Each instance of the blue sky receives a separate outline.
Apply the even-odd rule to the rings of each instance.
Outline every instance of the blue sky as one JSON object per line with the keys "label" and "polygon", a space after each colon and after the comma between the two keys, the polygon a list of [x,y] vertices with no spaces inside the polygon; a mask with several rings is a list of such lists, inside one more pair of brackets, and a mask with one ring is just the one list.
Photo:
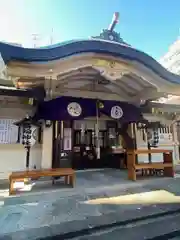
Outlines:
{"label": "blue sky", "polygon": [[157,59],[159,59],[168,49],[169,45],[175,41],[178,38],[180,26],[180,0],[106,0],[0,0],[0,7],[1,11],[0,18],[0,40],[23,43],[25,47],[33,47],[32,34],[37,32],[39,35],[38,45],[48,45],[50,42],[51,29],[54,28],[53,39],[54,43],[72,39],[82,38],[86,38],[93,35],[98,35],[102,28],[106,28],[110,24],[114,11],[120,11],[120,21],[116,29],[116,31],[120,32],[122,37],[134,47],[146,52]]}

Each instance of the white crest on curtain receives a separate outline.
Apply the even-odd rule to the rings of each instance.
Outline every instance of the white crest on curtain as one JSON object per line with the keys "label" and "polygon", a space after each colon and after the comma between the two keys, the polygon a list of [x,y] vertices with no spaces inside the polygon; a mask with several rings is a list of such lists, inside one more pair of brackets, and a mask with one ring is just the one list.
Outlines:
{"label": "white crest on curtain", "polygon": [[117,106],[113,106],[111,109],[111,117],[115,119],[120,119],[123,115],[123,111],[121,107]]}
{"label": "white crest on curtain", "polygon": [[68,112],[71,116],[76,117],[80,116],[82,112],[82,109],[79,103],[75,102],[70,102],[72,103],[68,104],[67,109]]}

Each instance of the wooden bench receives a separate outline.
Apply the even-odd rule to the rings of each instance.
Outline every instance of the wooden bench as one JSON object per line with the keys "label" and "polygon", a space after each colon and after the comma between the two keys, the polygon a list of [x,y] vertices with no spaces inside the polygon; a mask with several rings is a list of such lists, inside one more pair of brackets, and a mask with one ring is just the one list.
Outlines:
{"label": "wooden bench", "polygon": [[14,187],[14,183],[18,181],[24,181],[24,179],[37,179],[41,177],[52,177],[52,182],[54,185],[55,181],[55,177],[64,177],[65,181],[65,184],[72,185],[70,186],[74,187],[75,179],[75,172],[73,169],[69,168],[58,168],[54,169],[33,170],[17,172],[12,172],[9,177],[9,195],[15,194]]}
{"label": "wooden bench", "polygon": [[[128,175],[128,179],[131,180],[135,181],[137,177],[136,175],[137,170],[142,170],[142,173],[146,173],[143,175],[147,175],[148,170],[150,174],[150,175],[154,175],[151,173],[157,173],[163,170],[164,176],[169,177],[174,177],[173,161],[172,156],[172,150],[160,149],[144,150],[146,149],[139,149],[137,150],[131,151],[127,151],[127,155]],[[136,163],[136,156],[140,154],[152,154],[155,153],[162,153],[163,155],[163,162],[153,163]]]}

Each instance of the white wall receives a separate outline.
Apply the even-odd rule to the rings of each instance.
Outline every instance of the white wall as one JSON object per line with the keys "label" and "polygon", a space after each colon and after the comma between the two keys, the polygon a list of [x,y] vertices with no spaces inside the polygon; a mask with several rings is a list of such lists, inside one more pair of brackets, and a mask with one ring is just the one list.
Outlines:
{"label": "white wall", "polygon": [[28,105],[26,109],[25,109],[17,107],[12,107],[14,108],[8,107],[4,107],[0,106],[0,118],[6,118],[17,119],[21,119],[25,117],[27,113],[28,114],[31,115],[31,113],[35,110],[29,106]]}
{"label": "white wall", "polygon": [[[10,173],[11,173],[14,171],[18,171],[25,170],[26,168],[26,152],[22,144],[0,144],[0,179],[8,179]],[[41,145],[37,145],[32,148],[30,156],[30,169],[33,168],[33,167],[35,164],[37,168],[40,168],[41,164]]]}
{"label": "white wall", "polygon": [[[26,168],[26,150],[25,150],[23,145],[18,143],[14,143],[10,144],[0,144],[0,179],[6,179],[8,178],[10,173],[14,171],[18,171],[25,170]],[[13,119],[18,120],[23,118],[28,112],[29,114],[31,110],[26,110],[18,108],[0,108],[0,119]],[[41,168],[41,162],[42,148],[41,144],[36,144],[31,148],[30,157],[30,164],[29,162],[30,169],[33,169],[35,165],[37,169]]]}
{"label": "white wall", "polygon": [[41,168],[45,169],[47,168],[51,168],[52,166],[52,126],[47,128],[45,127],[44,126],[43,133],[43,138],[42,151],[42,155]]}
{"label": "white wall", "polygon": [[[146,131],[143,129],[137,129],[136,123],[135,125],[135,133],[136,141],[137,149],[143,149],[148,150],[147,137]],[[148,158],[148,154],[142,154],[138,155],[138,162],[141,163],[147,163],[149,161]]]}

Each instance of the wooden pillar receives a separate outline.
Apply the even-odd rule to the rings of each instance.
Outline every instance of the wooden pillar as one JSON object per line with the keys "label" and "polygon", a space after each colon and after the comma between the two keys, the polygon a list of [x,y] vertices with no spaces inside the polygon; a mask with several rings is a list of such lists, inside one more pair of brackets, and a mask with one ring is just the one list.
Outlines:
{"label": "wooden pillar", "polygon": [[52,156],[52,168],[55,168],[56,160],[56,121],[53,121],[52,129],[53,127],[52,132],[53,130],[52,137],[52,147],[53,145],[52,149],[53,147]]}
{"label": "wooden pillar", "polygon": [[59,130],[60,145],[59,148],[60,156],[61,158],[61,153],[63,152],[64,148],[64,140],[63,142],[64,138],[64,122],[63,121],[59,121],[59,126],[58,124]]}
{"label": "wooden pillar", "polygon": [[61,141],[60,137],[60,133],[61,129],[60,126],[60,122],[58,121],[54,121],[53,124],[53,155],[52,168],[58,168],[60,165],[61,147],[60,149],[61,146],[60,139]]}
{"label": "wooden pillar", "polygon": [[169,177],[174,177],[173,162],[173,152],[171,151],[167,153],[164,152],[163,154],[163,158],[164,164],[168,163],[173,164],[169,166],[165,166],[164,169],[164,176]]}
{"label": "wooden pillar", "polygon": [[135,151],[130,150],[132,151],[127,151],[127,161],[128,175],[128,179],[131,180],[136,181],[136,170],[135,166],[136,162],[136,156]]}

